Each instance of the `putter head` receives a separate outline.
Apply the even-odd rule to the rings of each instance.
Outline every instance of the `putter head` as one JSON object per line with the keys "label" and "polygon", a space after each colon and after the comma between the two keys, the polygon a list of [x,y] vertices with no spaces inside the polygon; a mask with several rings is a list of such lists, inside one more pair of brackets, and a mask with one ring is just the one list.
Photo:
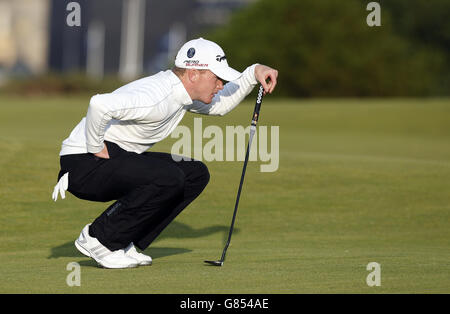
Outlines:
{"label": "putter head", "polygon": [[215,266],[221,266],[223,265],[223,261],[204,261],[205,263]]}

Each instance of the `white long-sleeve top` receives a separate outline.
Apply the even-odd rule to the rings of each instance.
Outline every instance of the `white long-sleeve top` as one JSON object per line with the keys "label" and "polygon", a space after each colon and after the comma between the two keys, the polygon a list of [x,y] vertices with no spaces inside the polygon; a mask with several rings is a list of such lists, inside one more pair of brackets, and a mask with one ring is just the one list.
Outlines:
{"label": "white long-sleeve top", "polygon": [[154,144],[166,138],[177,126],[187,111],[210,115],[224,115],[236,107],[251,91],[257,83],[254,72],[256,63],[246,69],[240,78],[235,81],[229,82],[215,96],[209,105],[199,101],[192,101],[179,78],[170,70],[160,72],[154,75],[137,80],[127,84],[110,93],[96,95],[91,98],[87,114],[73,130],[68,138],[63,141],[60,155],[100,152],[104,146],[104,140],[115,143],[125,150],[140,153],[144,152]]}

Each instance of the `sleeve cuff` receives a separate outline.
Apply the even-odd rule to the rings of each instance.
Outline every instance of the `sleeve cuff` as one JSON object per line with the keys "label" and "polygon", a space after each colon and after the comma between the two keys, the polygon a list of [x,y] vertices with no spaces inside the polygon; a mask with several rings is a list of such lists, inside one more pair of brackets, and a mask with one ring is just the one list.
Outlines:
{"label": "sleeve cuff", "polygon": [[102,151],[104,147],[104,143],[101,143],[101,146],[96,146],[88,144],[86,144],[87,148],[87,151],[90,153],[94,153],[92,154],[98,153]]}
{"label": "sleeve cuff", "polygon": [[260,65],[257,63],[248,67],[248,77],[250,84],[255,85],[259,84],[255,76],[255,69],[257,65]]}

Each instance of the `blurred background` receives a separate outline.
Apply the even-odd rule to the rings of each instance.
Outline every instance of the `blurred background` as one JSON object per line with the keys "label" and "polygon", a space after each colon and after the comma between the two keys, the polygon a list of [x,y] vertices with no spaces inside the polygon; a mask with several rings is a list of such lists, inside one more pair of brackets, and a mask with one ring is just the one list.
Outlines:
{"label": "blurred background", "polygon": [[112,91],[123,83],[164,70],[171,66],[176,52],[185,41],[201,36],[218,42],[224,49],[231,65],[240,70],[256,62],[270,65],[280,70],[280,83],[276,95],[285,97],[446,96],[450,94],[450,2],[446,0],[411,0],[377,1],[381,8],[381,26],[369,27],[365,19],[372,12],[367,9],[368,0],[278,0],[167,0],[163,1],[147,0],[0,0],[0,89],[2,93],[31,94],[66,93],[95,93]]}

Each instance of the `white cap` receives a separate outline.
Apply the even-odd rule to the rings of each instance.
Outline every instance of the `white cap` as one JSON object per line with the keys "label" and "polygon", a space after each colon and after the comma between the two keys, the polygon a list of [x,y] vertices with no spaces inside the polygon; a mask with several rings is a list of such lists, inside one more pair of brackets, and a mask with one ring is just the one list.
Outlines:
{"label": "white cap", "polygon": [[175,66],[180,68],[193,69],[208,69],[220,78],[227,81],[233,81],[239,78],[242,74],[234,69],[229,67],[224,52],[220,46],[213,42],[202,38],[198,38],[187,42],[181,47],[177,54],[175,61]]}

